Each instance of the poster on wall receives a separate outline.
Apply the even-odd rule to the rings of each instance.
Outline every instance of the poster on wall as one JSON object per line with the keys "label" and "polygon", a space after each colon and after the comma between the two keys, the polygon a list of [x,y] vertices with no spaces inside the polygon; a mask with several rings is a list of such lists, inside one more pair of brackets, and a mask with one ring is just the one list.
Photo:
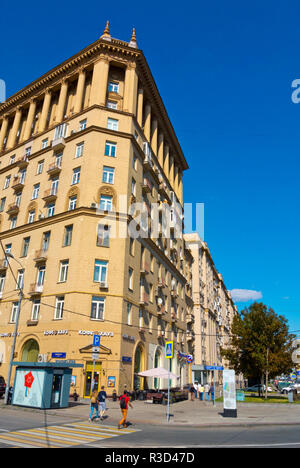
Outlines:
{"label": "poster on wall", "polygon": [[115,376],[108,376],[107,382],[107,386],[110,388],[114,388],[115,386]]}
{"label": "poster on wall", "polygon": [[35,407],[39,408],[43,407],[42,401],[44,384],[45,375],[44,371],[40,369],[36,370],[22,369],[17,369],[13,396],[13,404],[16,405]]}
{"label": "poster on wall", "polygon": [[236,397],[235,374],[235,370],[223,370],[223,394],[224,406],[224,410],[223,417],[237,417]]}

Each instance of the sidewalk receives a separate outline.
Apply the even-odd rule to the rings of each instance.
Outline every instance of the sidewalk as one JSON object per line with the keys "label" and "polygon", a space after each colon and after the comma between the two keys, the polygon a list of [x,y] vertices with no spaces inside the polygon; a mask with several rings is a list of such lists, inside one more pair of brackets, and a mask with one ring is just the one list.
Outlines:
{"label": "sidewalk", "polygon": [[[171,418],[168,424],[166,415],[167,407],[162,405],[149,403],[142,401],[132,401],[133,409],[129,408],[127,420],[136,426],[148,424],[153,425],[161,425],[205,427],[245,426],[262,425],[300,425],[300,405],[287,404],[253,403],[237,403],[237,418],[223,418],[223,403],[217,403],[214,407],[212,402],[202,402],[197,400],[193,401],[184,401],[173,404],[170,407]],[[25,408],[14,406],[5,406],[2,399],[0,405],[0,411],[6,409],[17,411],[32,411],[44,413],[46,410],[48,415],[58,415],[62,417],[88,420],[89,412],[89,400],[83,400],[76,402],[70,401],[70,407],[61,409],[40,410],[32,408]],[[107,410],[105,423],[111,425],[117,425],[121,417],[119,403],[109,400],[107,404]]]}

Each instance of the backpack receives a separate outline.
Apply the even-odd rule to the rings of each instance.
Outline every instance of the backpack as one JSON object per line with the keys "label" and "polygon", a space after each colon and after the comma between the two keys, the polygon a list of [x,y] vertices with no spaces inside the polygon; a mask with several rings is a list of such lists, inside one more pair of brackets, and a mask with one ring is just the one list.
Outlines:
{"label": "backpack", "polygon": [[92,404],[96,404],[97,402],[97,396],[94,394],[92,394],[91,398],[91,402]]}
{"label": "backpack", "polygon": [[127,398],[123,395],[120,400],[120,408],[123,409],[127,409],[125,398]]}

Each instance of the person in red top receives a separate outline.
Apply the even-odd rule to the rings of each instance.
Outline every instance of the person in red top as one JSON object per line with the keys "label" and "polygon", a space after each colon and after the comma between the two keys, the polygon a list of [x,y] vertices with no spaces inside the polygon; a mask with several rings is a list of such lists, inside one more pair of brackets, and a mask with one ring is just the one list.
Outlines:
{"label": "person in red top", "polygon": [[120,398],[120,407],[122,414],[122,418],[118,425],[118,429],[120,429],[123,424],[124,429],[125,427],[126,429],[127,425],[126,421],[128,409],[128,405],[132,408],[133,408],[130,402],[130,399],[126,390],[124,390],[124,392],[122,396]]}

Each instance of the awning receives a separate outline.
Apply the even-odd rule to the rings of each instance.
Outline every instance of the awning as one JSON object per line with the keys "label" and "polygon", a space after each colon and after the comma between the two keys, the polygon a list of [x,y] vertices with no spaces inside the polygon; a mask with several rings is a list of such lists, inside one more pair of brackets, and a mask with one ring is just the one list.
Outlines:
{"label": "awning", "polygon": [[137,375],[141,377],[150,377],[168,379],[178,379],[181,377],[174,374],[163,368],[159,367],[157,368],[151,369],[141,372],[140,371]]}

